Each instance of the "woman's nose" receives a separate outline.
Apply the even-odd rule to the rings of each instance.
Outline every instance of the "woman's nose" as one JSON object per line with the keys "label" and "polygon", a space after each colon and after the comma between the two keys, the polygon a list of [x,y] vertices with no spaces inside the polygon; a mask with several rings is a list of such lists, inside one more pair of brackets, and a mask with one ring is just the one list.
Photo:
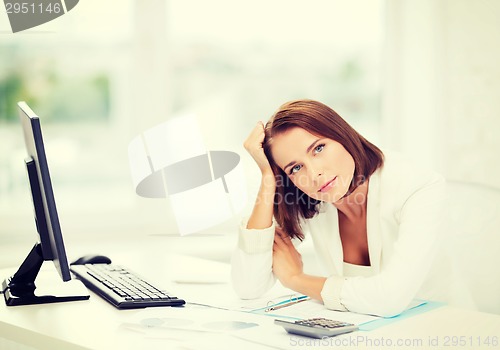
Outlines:
{"label": "woman's nose", "polygon": [[314,183],[318,182],[322,175],[322,171],[320,167],[311,163],[309,167],[309,176],[312,180]]}

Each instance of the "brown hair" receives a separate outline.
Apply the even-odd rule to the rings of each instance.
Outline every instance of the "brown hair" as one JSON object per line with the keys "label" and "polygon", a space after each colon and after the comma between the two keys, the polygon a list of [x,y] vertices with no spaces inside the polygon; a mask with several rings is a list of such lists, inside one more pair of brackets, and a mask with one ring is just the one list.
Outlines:
{"label": "brown hair", "polygon": [[331,108],[317,101],[304,99],[284,103],[265,125],[265,136],[263,147],[277,180],[274,204],[274,215],[277,222],[287,233],[291,237],[298,237],[301,241],[304,237],[300,224],[301,219],[308,219],[317,214],[319,201],[308,196],[293,184],[284,171],[274,161],[271,152],[271,148],[273,137],[295,127],[299,127],[314,135],[332,139],[342,144],[349,154],[353,157],[355,165],[354,175],[346,196],[353,192],[360,184],[364,183],[375,170],[383,165],[384,156],[380,149],[365,139]]}

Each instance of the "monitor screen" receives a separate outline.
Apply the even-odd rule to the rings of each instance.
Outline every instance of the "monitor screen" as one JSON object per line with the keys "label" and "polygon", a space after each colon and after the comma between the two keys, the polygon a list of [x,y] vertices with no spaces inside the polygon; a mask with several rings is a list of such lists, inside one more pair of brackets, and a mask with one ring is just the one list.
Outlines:
{"label": "monitor screen", "polygon": [[[89,299],[87,291],[80,292],[76,295],[60,295],[56,289],[52,295],[37,295],[35,280],[44,261],[53,261],[62,281],[71,281],[71,275],[68,263],[62,234],[58,216],[42,134],[40,119],[25,102],[18,102],[19,114],[23,130],[27,156],[25,160],[34,208],[34,214],[39,240],[32,249],[16,273],[4,281],[2,286],[6,302],[9,306]],[[80,282],[73,279],[72,283]]]}

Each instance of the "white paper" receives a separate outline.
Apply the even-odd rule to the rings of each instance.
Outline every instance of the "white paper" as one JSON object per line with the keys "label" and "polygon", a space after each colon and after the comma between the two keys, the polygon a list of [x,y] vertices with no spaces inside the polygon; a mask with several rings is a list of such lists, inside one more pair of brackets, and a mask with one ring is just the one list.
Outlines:
{"label": "white paper", "polygon": [[187,305],[183,307],[159,308],[152,308],[143,310],[126,319],[126,321],[122,323],[121,328],[149,335],[155,334],[155,336],[170,336],[170,330],[180,330],[194,332],[223,333],[229,333],[236,332],[241,330],[260,326],[265,319],[261,316],[249,313],[238,312],[194,305]]}

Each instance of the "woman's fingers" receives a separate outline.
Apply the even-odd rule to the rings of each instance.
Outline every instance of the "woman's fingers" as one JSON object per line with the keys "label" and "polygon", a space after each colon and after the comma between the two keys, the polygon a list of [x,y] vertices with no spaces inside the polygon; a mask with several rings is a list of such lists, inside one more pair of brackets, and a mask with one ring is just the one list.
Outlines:
{"label": "woman's fingers", "polygon": [[275,233],[279,235],[280,237],[284,239],[284,238],[289,237],[282,228],[277,226],[275,229]]}
{"label": "woman's fingers", "polygon": [[249,151],[255,151],[255,149],[263,148],[262,147],[262,143],[264,139],[265,136],[264,129],[262,122],[259,122],[252,130],[247,138],[244,143],[244,147]]}
{"label": "woman's fingers", "polygon": [[283,240],[279,235],[275,235],[274,240],[274,245],[278,246],[276,247],[279,248],[286,248],[286,244]]}
{"label": "woman's fingers", "polygon": [[263,148],[263,142],[265,137],[265,133],[264,124],[260,121],[252,130],[247,138],[243,144],[244,147],[256,162],[262,172],[267,172],[271,171],[270,165]]}
{"label": "woman's fingers", "polygon": [[278,227],[276,227],[275,231],[279,237],[283,240],[284,243],[290,246],[293,246],[293,243],[291,242],[291,238],[282,228]]}

